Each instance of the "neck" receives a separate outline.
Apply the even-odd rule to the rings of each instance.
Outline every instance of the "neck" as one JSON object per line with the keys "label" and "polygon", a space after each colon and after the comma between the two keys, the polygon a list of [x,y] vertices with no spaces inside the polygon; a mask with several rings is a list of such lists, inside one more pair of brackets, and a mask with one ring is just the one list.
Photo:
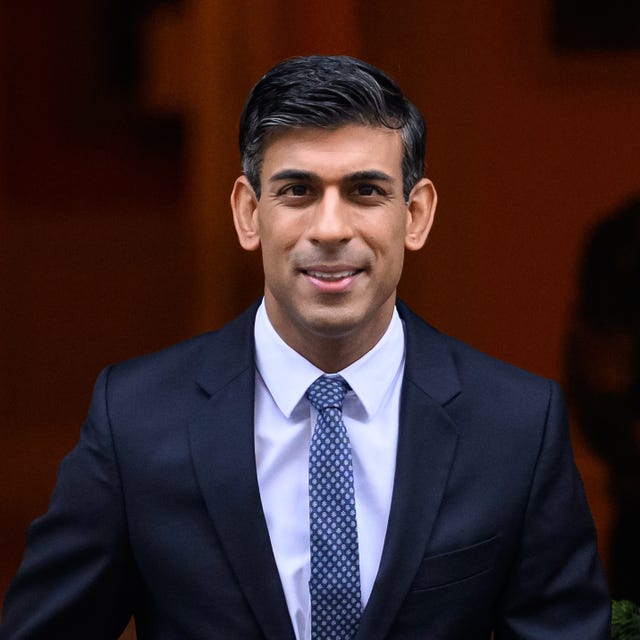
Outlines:
{"label": "neck", "polygon": [[379,314],[369,322],[360,324],[354,327],[343,327],[342,330],[328,329],[324,331],[320,328],[313,330],[309,327],[298,327],[293,331],[291,324],[283,326],[279,321],[278,315],[269,313],[269,307],[267,303],[267,314],[272,325],[281,338],[293,349],[314,365],[326,373],[334,373],[342,370],[359,359],[371,350],[379,341],[389,327],[395,306],[393,299],[387,313]]}
{"label": "neck", "polygon": [[334,339],[328,338],[321,344],[307,345],[309,344],[301,345],[302,349],[290,344],[295,350],[314,365],[326,373],[335,373],[344,369],[363,356],[375,345],[385,332],[381,332],[371,344],[364,347],[358,347],[353,345],[353,340],[348,339]]}

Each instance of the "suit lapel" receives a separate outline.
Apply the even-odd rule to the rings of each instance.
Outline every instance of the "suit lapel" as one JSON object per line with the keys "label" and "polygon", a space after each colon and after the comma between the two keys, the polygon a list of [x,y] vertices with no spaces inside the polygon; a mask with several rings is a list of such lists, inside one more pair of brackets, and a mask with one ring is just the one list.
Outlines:
{"label": "suit lapel", "polygon": [[410,312],[403,304],[397,305],[406,327],[406,363],[401,400],[399,436],[396,471],[390,517],[380,567],[372,593],[364,613],[356,640],[378,640],[386,637],[422,559],[440,504],[455,455],[457,436],[456,429],[442,406],[459,393],[459,383],[454,362],[442,337]]}
{"label": "suit lapel", "polygon": [[190,438],[192,459],[205,501],[224,549],[247,599],[266,637],[275,640],[295,638],[272,550],[259,494],[254,449],[254,383],[253,322],[255,314],[255,307],[222,330],[212,345],[199,379],[200,385],[210,396],[203,410],[190,424]]}

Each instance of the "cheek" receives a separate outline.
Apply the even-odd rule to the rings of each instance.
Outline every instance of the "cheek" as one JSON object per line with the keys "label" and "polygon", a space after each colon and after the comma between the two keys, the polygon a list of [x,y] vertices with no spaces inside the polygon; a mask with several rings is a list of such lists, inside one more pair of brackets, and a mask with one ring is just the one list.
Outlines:
{"label": "cheek", "polygon": [[296,245],[303,233],[304,229],[304,222],[300,216],[295,217],[284,215],[273,214],[263,216],[258,228],[262,247],[268,247],[270,251],[280,253],[288,251]]}
{"label": "cheek", "polygon": [[405,249],[405,229],[403,225],[399,224],[389,224],[380,228],[372,229],[367,232],[363,231],[362,236],[367,245],[379,256],[390,262],[402,261]]}
{"label": "cheek", "polygon": [[285,235],[286,232],[279,233],[277,229],[270,229],[268,234],[261,236],[261,247],[263,264],[266,275],[275,274],[284,270],[291,261],[295,251],[296,243],[296,237],[289,236]]}

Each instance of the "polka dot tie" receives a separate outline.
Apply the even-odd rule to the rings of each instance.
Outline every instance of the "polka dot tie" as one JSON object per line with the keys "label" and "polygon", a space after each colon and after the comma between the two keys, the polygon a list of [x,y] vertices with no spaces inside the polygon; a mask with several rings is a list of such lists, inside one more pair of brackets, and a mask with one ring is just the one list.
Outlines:
{"label": "polka dot tie", "polygon": [[318,412],[317,419],[310,445],[309,470],[310,542],[311,567],[310,582],[312,640],[345,640],[353,638],[356,633],[361,614],[360,574],[352,459],[349,439],[342,417],[342,403],[349,387],[344,378],[321,376],[307,389],[306,396]]}

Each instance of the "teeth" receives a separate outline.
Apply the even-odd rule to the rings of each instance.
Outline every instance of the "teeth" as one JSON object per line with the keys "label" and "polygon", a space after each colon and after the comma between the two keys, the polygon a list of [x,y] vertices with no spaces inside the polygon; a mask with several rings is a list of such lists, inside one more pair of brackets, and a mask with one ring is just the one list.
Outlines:
{"label": "teeth", "polygon": [[331,273],[314,271],[307,271],[307,274],[312,277],[322,280],[329,281],[336,281],[348,277],[352,276],[356,274],[356,270],[351,270],[347,271],[335,272]]}

